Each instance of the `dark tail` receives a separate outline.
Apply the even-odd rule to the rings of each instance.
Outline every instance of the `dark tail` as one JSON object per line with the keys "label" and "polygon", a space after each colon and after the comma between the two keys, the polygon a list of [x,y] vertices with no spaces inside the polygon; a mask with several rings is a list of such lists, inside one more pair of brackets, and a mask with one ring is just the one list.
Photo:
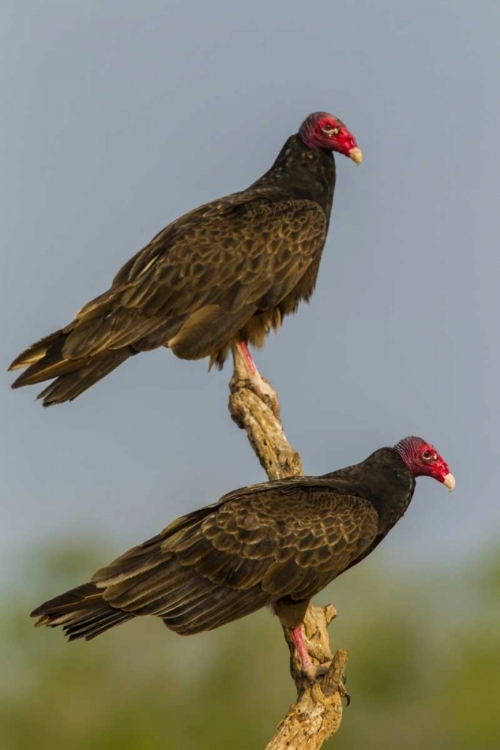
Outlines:
{"label": "dark tail", "polygon": [[132,614],[114,608],[102,598],[102,591],[94,583],[86,583],[42,604],[32,612],[31,616],[40,618],[35,626],[62,627],[70,641],[82,638],[89,640],[104,632],[114,626],[133,618]]}
{"label": "dark tail", "polygon": [[10,365],[9,370],[27,368],[11,386],[15,388],[38,383],[55,378],[54,382],[39,394],[38,398],[43,399],[44,406],[71,401],[108,374],[136,352],[132,347],[126,346],[122,348],[106,350],[93,355],[78,359],[65,358],[63,352],[65,342],[71,332],[71,325],[44,338],[31,346],[18,356]]}

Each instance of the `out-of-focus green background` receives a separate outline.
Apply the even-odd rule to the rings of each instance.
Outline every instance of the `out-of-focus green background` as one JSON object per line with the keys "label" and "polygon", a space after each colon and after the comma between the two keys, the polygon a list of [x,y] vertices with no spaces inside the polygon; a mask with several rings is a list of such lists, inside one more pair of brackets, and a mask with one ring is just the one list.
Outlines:
{"label": "out-of-focus green background", "polygon": [[[22,564],[19,591],[3,598],[0,616],[0,737],[2,750],[73,748],[80,750],[147,750],[159,747],[200,750],[251,750],[264,747],[295,696],[288,670],[288,653],[277,620],[266,610],[208,634],[185,638],[169,632],[160,621],[150,618],[122,625],[93,641],[67,644],[59,631],[33,628],[26,614],[45,598],[86,580],[91,572],[116,552],[80,539],[60,549],[35,550]],[[378,555],[376,564],[363,563],[332,584],[317,601],[333,601],[340,612],[330,627],[331,646],[349,649],[348,686],[352,700],[338,735],[327,745],[342,750],[365,748],[372,750],[497,750],[500,745],[500,556],[487,553],[450,573],[434,574],[432,568],[401,576]]]}

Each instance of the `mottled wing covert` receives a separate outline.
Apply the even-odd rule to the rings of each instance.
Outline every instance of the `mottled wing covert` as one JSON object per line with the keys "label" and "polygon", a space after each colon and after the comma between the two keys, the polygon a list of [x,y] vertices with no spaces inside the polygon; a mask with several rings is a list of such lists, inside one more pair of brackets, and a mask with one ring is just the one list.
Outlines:
{"label": "mottled wing covert", "polygon": [[336,494],[324,484],[311,485],[303,478],[295,482],[271,483],[265,488],[249,487],[226,496],[220,503],[179,519],[152,540],[132,550],[96,574],[92,580],[103,590],[103,597],[113,606],[134,614],[154,614],[163,618],[168,626],[182,633],[191,633],[213,628],[244,615],[285,596],[297,600],[309,599],[352,563],[372,542],[377,532],[378,515],[369,502],[358,497]]}
{"label": "mottled wing covert", "polygon": [[[183,357],[183,327],[196,325],[200,356],[233,336],[256,311],[272,308],[288,295],[321,252],[327,229],[325,214],[315,202],[306,200],[284,200],[280,202],[268,202],[261,198],[239,203],[237,195],[192,211],[165,229],[120,270],[109,291],[84,306],[77,315],[77,320],[64,345],[64,356],[78,358],[94,354],[103,349],[116,348],[139,342],[139,348],[152,348],[169,342],[175,353]],[[214,331],[219,331],[221,341],[214,341]],[[202,342],[204,330],[209,338]]]}

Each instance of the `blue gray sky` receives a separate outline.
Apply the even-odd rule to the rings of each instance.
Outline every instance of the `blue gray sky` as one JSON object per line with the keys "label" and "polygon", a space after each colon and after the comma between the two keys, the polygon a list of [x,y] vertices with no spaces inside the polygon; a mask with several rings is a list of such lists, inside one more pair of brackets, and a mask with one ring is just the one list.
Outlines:
{"label": "blue gray sky", "polygon": [[[87,0],[83,3],[4,0],[0,10],[1,162],[1,337],[4,368],[26,345],[68,322],[81,305],[106,288],[117,269],[168,222],[203,202],[247,186],[270,166],[281,146],[310,111],[327,110],[341,117],[355,134],[366,158],[360,168],[340,156],[333,218],[315,295],[256,356],[259,367],[279,392],[286,434],[302,455],[307,473],[320,474],[359,460],[409,434],[419,434],[437,445],[458,479],[453,496],[436,483],[421,479],[410,511],[376,555],[413,568],[433,564],[456,566],[497,542],[500,526],[497,473],[499,461],[498,236],[500,6],[494,0],[469,3],[435,0],[268,2],[141,0]],[[1,376],[2,503],[0,533],[0,582],[14,584],[18,557],[64,535],[98,536],[116,553],[156,532],[178,514],[213,501],[227,490],[265,478],[244,437],[226,413],[230,369],[207,374],[206,362],[183,362],[163,350],[134,358],[72,404],[46,409],[35,403],[36,388],[10,392],[11,375]]]}

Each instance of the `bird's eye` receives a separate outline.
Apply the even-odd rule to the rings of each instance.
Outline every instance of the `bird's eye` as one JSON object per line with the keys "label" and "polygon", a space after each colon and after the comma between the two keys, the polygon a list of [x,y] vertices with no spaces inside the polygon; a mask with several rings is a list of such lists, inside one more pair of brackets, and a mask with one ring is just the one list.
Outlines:
{"label": "bird's eye", "polygon": [[427,450],[423,451],[422,456],[423,460],[427,462],[431,462],[437,460],[437,456],[436,452],[429,449],[425,449]]}
{"label": "bird's eye", "polygon": [[336,136],[340,133],[340,128],[336,127],[333,127],[331,124],[327,123],[322,126],[322,128],[323,132],[327,135],[331,137],[332,136]]}

